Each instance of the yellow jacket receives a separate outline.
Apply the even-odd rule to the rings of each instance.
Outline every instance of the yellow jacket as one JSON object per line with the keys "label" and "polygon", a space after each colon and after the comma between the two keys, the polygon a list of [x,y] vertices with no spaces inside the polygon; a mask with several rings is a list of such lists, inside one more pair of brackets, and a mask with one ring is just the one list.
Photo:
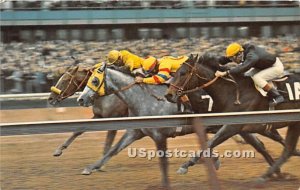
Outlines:
{"label": "yellow jacket", "polygon": [[142,63],[144,60],[144,59],[138,56],[133,54],[126,50],[122,50],[120,51],[121,55],[122,62],[123,62],[125,66],[129,67],[130,71],[135,70],[133,69],[141,68],[142,64]]}
{"label": "yellow jacket", "polygon": [[171,77],[171,73],[175,73],[180,67],[188,58],[187,56],[174,57],[170,56],[166,56],[162,58],[158,61],[159,66],[157,74],[151,77],[145,78],[143,79],[143,83],[152,84],[159,84],[163,83]]}

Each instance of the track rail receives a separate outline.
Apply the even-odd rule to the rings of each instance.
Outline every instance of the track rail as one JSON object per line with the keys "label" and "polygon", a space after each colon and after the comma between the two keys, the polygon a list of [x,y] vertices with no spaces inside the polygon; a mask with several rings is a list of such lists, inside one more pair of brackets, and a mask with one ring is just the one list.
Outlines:
{"label": "track rail", "polygon": [[205,114],[172,115],[160,116],[132,117],[120,118],[89,119],[79,120],[54,121],[36,122],[12,123],[2,123],[0,128],[1,130],[1,136],[35,134],[58,133],[81,131],[103,131],[110,130],[133,129],[171,127],[181,127],[191,125],[194,118],[201,118],[203,125],[207,126],[220,125],[248,124],[271,123],[300,121],[300,109],[295,109],[291,110],[262,111],[248,112],[240,112]]}
{"label": "track rail", "polygon": [[[27,94],[8,94],[0,95],[0,100],[1,110],[22,109],[43,108],[54,107],[48,103],[47,100],[49,97],[50,93],[29,93]],[[75,94],[62,102],[55,107],[78,107],[78,102],[77,104],[76,100],[81,92],[76,92]]]}

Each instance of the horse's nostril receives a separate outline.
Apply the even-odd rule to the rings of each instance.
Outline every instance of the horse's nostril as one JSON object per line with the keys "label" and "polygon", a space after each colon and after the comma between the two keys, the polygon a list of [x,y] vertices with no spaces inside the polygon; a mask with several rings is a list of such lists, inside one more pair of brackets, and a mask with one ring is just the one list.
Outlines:
{"label": "horse's nostril", "polygon": [[83,103],[83,99],[81,98],[82,99],[78,99],[79,104],[80,103]]}
{"label": "horse's nostril", "polygon": [[171,95],[169,94],[165,94],[165,98],[168,99],[170,99]]}
{"label": "horse's nostril", "polygon": [[54,98],[50,97],[49,96],[48,101],[52,101],[53,99]]}

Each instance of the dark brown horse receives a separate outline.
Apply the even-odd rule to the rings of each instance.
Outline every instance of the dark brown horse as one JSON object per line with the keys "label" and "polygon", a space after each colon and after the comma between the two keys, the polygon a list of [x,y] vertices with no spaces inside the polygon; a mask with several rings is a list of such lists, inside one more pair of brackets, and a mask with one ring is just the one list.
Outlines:
{"label": "dark brown horse", "polygon": [[[174,114],[177,109],[176,105],[163,100],[158,100],[154,93],[158,95],[163,94],[167,89],[167,87],[163,85],[135,85],[133,77],[109,68],[106,69],[101,66],[100,70],[95,70],[88,83],[88,85],[80,96],[77,101],[82,105],[88,105],[94,100],[92,99],[100,95],[105,96],[107,94],[115,93],[127,104],[132,116],[159,115],[167,115]],[[159,151],[167,151],[167,138],[177,135],[185,135],[194,132],[191,126],[186,126],[182,132],[176,134],[176,128],[157,128],[143,129],[127,130],[119,142],[112,148],[109,151],[102,159],[87,167],[83,172],[83,174],[91,174],[93,170],[101,169],[101,168],[111,157],[115,155],[135,141],[140,139],[146,136],[150,136],[154,141]],[[260,153],[261,153],[270,165],[274,163],[272,158],[265,149],[262,144],[254,135],[244,132],[240,132],[239,134]],[[163,156],[159,158],[160,160],[163,185],[168,187],[168,170],[167,157]],[[206,128],[207,132],[215,133],[221,126],[212,126]],[[193,105],[197,103],[197,101],[192,101]],[[200,97],[194,99],[199,101]],[[202,90],[199,94],[204,93]],[[200,105],[201,106],[202,102],[198,102]],[[200,110],[203,112],[206,110]]]}
{"label": "dark brown horse", "polygon": [[[208,53],[203,55],[194,57],[190,56],[189,60],[181,66],[182,67],[176,71],[174,79],[165,96],[169,101],[174,102],[183,94],[188,93],[199,88],[205,88],[205,91],[213,98],[215,106],[214,108],[214,112],[227,112],[250,111],[267,110],[269,109],[268,100],[264,97],[255,89],[251,78],[240,75],[233,76],[235,81],[223,78],[215,78],[214,72],[222,69],[219,65],[217,56]],[[279,170],[280,166],[287,161],[287,160],[294,152],[299,138],[300,130],[300,121],[295,122],[290,122],[275,124],[271,127],[274,129],[280,128],[288,126],[288,130],[285,143],[287,143],[280,158],[275,163],[259,180],[265,180],[271,176],[274,172]],[[276,106],[276,109],[300,109],[299,93],[300,79],[299,75],[292,75],[285,81],[277,84],[279,90],[283,91],[286,101],[283,103]],[[208,148],[213,148],[234,135],[243,132],[249,132],[254,133],[263,131],[266,129],[260,125],[236,125],[234,126],[223,126],[217,133],[208,143]],[[185,170],[190,166],[194,165],[199,158],[200,157],[195,157],[182,165],[180,169]],[[241,104],[237,104],[240,100]]]}

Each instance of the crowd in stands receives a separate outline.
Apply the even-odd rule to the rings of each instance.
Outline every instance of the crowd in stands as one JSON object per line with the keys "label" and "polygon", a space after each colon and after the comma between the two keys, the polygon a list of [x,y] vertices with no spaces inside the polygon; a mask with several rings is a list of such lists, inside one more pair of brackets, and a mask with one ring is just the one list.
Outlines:
{"label": "crowd in stands", "polygon": [[192,1],[180,0],[164,1],[146,0],[148,1],[137,0],[133,1],[121,0],[97,0],[77,1],[73,0],[67,1],[58,0],[42,1],[33,0],[19,1],[6,0],[1,3],[1,10],[35,10],[46,9],[50,10],[63,9],[73,10],[84,9],[133,9],[156,8],[170,8],[175,9],[191,7],[199,8],[203,8],[212,6],[217,7],[281,7],[295,7],[299,6],[299,0],[281,1],[277,0],[267,1],[249,1],[245,0],[231,1],[212,1],[208,0]]}
{"label": "crowd in stands", "polygon": [[[225,47],[234,39],[218,38],[209,38],[211,39],[198,38],[186,39],[169,40],[163,39],[153,39],[129,41],[115,41],[99,42],[93,41],[89,42],[73,41],[41,41],[33,44],[27,43],[18,43],[14,42],[5,44],[1,44],[0,50],[1,56],[0,61],[1,93],[20,93],[43,92],[47,92],[52,84],[56,82],[61,75],[69,67],[76,64],[86,67],[90,67],[99,62],[106,61],[107,52],[113,49],[125,49],[143,57],[151,55],[158,58],[169,55],[175,56],[184,55],[188,55],[191,53],[196,53],[213,52],[219,55],[224,54]],[[300,72],[300,47],[299,38],[293,37],[281,37],[277,38],[260,38],[242,39],[237,41],[242,43],[247,41],[264,46],[271,52],[276,54],[280,57],[286,68],[294,72]],[[75,57],[75,61],[70,57]]]}

